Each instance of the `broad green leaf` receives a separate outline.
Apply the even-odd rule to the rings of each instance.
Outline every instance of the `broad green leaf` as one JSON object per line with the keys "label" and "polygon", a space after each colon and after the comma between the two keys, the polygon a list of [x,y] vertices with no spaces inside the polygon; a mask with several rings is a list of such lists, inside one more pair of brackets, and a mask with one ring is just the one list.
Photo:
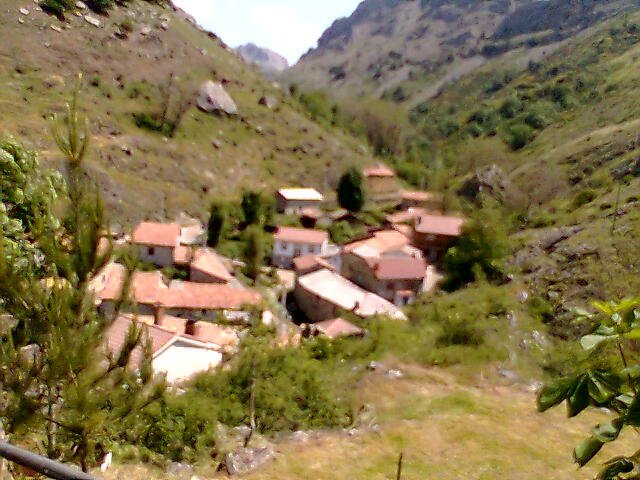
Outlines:
{"label": "broad green leaf", "polygon": [[620,474],[625,473],[629,473],[633,471],[634,467],[633,462],[626,458],[622,457],[618,457],[613,459],[607,463],[605,468],[598,474],[597,480],[614,480],[618,479]]}
{"label": "broad green leaf", "polygon": [[615,334],[615,330],[613,327],[605,325],[600,325],[596,331],[593,333],[600,335],[604,335],[606,336]]}
{"label": "broad green leaf", "polygon": [[590,312],[583,308],[579,307],[576,307],[572,309],[573,313],[580,317],[592,318],[594,315]]}
{"label": "broad green leaf", "polygon": [[617,439],[624,425],[624,422],[622,418],[617,418],[612,421],[600,424],[593,428],[592,431],[594,438],[602,442],[611,442]]}
{"label": "broad green leaf", "polygon": [[586,376],[581,376],[574,389],[569,394],[567,398],[567,411],[570,418],[577,415],[589,406],[589,400],[590,398],[588,388],[588,381]]}
{"label": "broad green leaf", "polygon": [[604,404],[614,397],[616,392],[602,377],[596,373],[589,373],[589,380],[588,389],[590,397],[594,400],[594,402],[601,405]]}
{"label": "broad green leaf", "polygon": [[617,396],[615,399],[628,406],[629,406],[633,403],[634,399],[634,397],[628,394],[624,394]]}
{"label": "broad green leaf", "polygon": [[580,342],[583,349],[586,350],[591,350],[603,342],[614,339],[619,337],[616,335],[595,335],[587,335],[581,338]]}
{"label": "broad green leaf", "polygon": [[580,443],[575,449],[574,452],[574,460],[581,468],[585,465],[599,452],[602,447],[604,443],[597,439],[592,437]]}
{"label": "broad green leaf", "polygon": [[614,310],[611,304],[606,302],[595,301],[591,303],[593,304],[592,305],[601,312],[608,316],[611,316],[614,312]]}
{"label": "broad green leaf", "polygon": [[537,404],[539,412],[543,412],[562,403],[577,384],[576,378],[569,378],[567,379],[562,379],[544,386],[540,391],[537,398]]}

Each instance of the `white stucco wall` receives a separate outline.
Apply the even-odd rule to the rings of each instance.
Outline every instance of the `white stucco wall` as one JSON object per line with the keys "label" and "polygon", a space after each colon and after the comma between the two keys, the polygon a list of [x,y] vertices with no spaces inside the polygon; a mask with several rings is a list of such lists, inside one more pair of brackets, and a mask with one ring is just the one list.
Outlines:
{"label": "white stucco wall", "polygon": [[173,265],[173,257],[174,249],[171,247],[154,247],[143,245],[137,245],[136,249],[139,260],[145,263],[151,263],[160,267],[169,267]]}
{"label": "white stucco wall", "polygon": [[178,341],[153,360],[152,365],[155,373],[166,373],[168,383],[177,383],[187,380],[197,374],[209,370],[218,366],[222,360],[222,354],[217,351],[200,348],[185,344]]}

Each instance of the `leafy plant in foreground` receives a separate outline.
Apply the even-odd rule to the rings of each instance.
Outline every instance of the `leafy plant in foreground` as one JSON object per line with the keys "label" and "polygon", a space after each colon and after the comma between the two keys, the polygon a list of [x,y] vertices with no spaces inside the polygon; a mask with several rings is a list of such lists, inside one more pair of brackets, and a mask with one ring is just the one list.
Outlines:
{"label": "leafy plant in foreground", "polygon": [[[591,436],[578,445],[574,451],[574,460],[581,467],[587,465],[606,444],[616,441],[625,427],[640,428],[640,362],[637,353],[637,342],[640,338],[640,297],[614,302],[595,302],[594,305],[598,311],[598,315],[592,315],[586,312],[579,312],[581,319],[601,320],[599,324],[592,334],[582,337],[580,342],[583,348],[594,355],[601,355],[608,346],[617,351],[618,363],[614,366],[595,368],[571,377],[561,379],[544,387],[540,392],[537,399],[538,409],[543,412],[564,402],[566,403],[568,416],[573,418],[589,408],[605,408],[613,413],[614,419],[597,425],[592,429]],[[623,478],[640,478],[640,450],[628,456],[615,457],[609,460],[599,474],[598,479],[611,480],[622,478],[623,474],[634,474]]]}

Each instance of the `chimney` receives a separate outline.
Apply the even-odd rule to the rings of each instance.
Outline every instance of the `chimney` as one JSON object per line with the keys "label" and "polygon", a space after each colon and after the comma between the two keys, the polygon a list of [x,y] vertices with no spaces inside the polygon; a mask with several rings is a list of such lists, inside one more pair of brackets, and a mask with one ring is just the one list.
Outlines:
{"label": "chimney", "polygon": [[163,320],[165,313],[164,306],[163,308],[160,304],[156,304],[155,306],[154,313],[154,324],[157,326],[162,326]]}

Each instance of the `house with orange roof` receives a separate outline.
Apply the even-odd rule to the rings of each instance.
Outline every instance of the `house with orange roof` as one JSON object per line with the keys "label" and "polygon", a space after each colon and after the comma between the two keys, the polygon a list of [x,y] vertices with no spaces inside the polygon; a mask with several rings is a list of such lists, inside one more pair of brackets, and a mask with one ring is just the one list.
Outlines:
{"label": "house with orange roof", "polygon": [[138,225],[134,231],[132,238],[132,243],[136,248],[138,258],[143,262],[152,264],[161,267],[171,267],[174,263],[174,252],[180,246],[181,230],[180,225],[173,223],[143,222]]}
{"label": "house with orange roof", "polygon": [[413,241],[414,245],[423,251],[431,262],[436,262],[442,260],[448,249],[454,246],[460,236],[462,235],[465,219],[457,216],[435,215],[424,212],[416,217],[413,228]]}
{"label": "house with orange roof", "polygon": [[188,380],[197,374],[216,368],[222,361],[223,356],[220,351],[221,346],[213,342],[202,341],[184,334],[177,334],[155,325],[149,325],[141,322],[133,315],[120,315],[108,328],[105,341],[105,354],[115,356],[121,352],[129,333],[132,328],[139,328],[142,333],[142,343],[133,350],[130,359],[129,367],[133,369],[140,369],[144,358],[143,345],[149,344],[151,348],[151,362],[154,373],[165,375],[167,381],[171,384],[179,384]]}
{"label": "house with orange roof", "polygon": [[240,289],[221,284],[188,282],[173,280],[167,289],[162,289],[159,293],[158,300],[153,307],[162,309],[162,314],[186,319],[191,321],[206,320],[216,321],[221,313],[226,319],[240,321],[248,317],[244,314],[247,308],[259,308],[264,298],[257,291],[248,289]]}
{"label": "house with orange roof", "polygon": [[369,198],[374,201],[391,201],[400,199],[400,188],[398,179],[396,173],[388,167],[383,165],[364,169],[363,173],[366,191]]}
{"label": "house with orange roof", "polygon": [[401,193],[401,199],[400,210],[406,210],[412,208],[424,208],[432,212],[441,212],[443,209],[443,196],[440,194],[425,191],[409,190],[403,190]]}
{"label": "house with orange roof", "polygon": [[216,252],[206,247],[195,249],[189,268],[190,273],[189,277],[190,281],[198,283],[216,283],[225,284],[230,282],[234,278],[228,270]]}
{"label": "house with orange roof", "polygon": [[377,232],[370,238],[347,245],[344,249],[342,264],[342,273],[345,277],[361,287],[380,296],[400,307],[412,302],[423,289],[427,270],[427,265],[420,251],[409,244],[409,239],[395,230]]}
{"label": "house with orange roof", "polygon": [[274,242],[272,260],[273,265],[280,268],[289,269],[293,268],[293,260],[297,257],[308,255],[312,255],[321,256],[327,252],[329,248],[329,237],[328,232],[321,230],[287,227],[279,227],[274,235]]}

